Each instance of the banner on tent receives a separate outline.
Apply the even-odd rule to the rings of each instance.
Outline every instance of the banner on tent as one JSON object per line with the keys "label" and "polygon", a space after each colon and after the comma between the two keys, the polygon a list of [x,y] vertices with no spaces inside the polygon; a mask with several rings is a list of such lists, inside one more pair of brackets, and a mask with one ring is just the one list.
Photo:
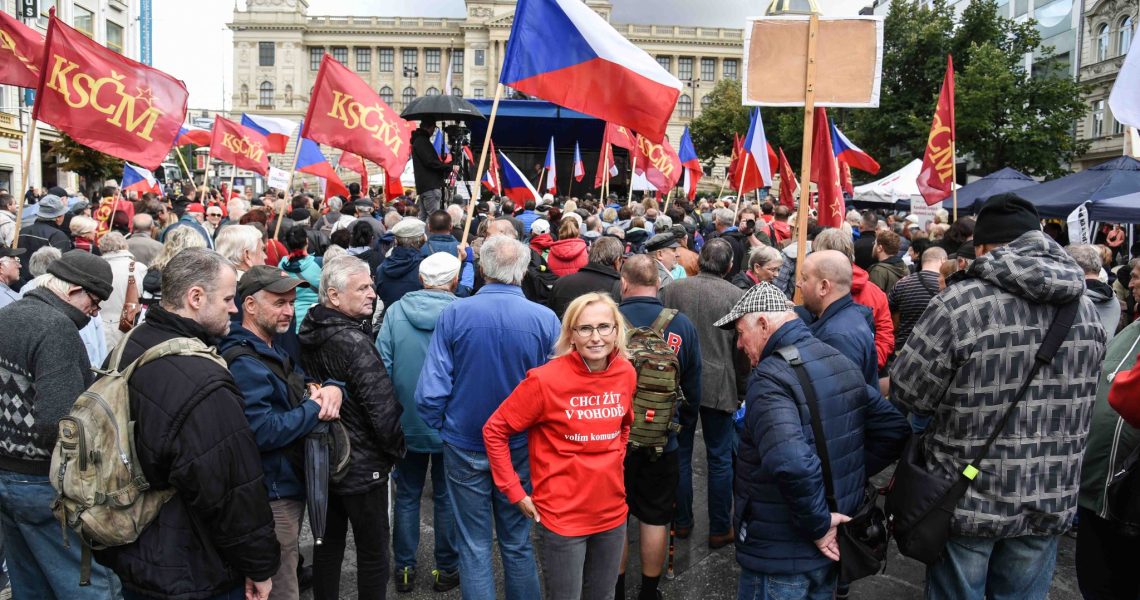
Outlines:
{"label": "banner on tent", "polygon": [[1087,203],[1083,203],[1067,216],[1067,222],[1070,239],[1070,243],[1083,244],[1091,244],[1091,230],[1087,206]]}
{"label": "banner on tent", "polygon": [[927,226],[933,219],[936,211],[941,208],[941,204],[931,205],[927,205],[924,199],[920,196],[911,196],[910,201],[910,213],[918,219],[918,224],[925,230]]}

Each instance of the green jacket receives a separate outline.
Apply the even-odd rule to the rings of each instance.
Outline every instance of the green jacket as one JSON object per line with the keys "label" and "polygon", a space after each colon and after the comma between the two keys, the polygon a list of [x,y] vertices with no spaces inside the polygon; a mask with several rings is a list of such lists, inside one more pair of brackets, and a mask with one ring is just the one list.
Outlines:
{"label": "green jacket", "polygon": [[1102,371],[1099,378],[1087,446],[1083,460],[1078,505],[1095,513],[1102,518],[1108,518],[1105,498],[1110,473],[1115,472],[1140,442],[1140,431],[1128,425],[1108,403],[1109,377],[1120,371],[1130,370],[1135,364],[1134,358],[1140,348],[1140,321],[1128,326],[1113,338],[1107,347]]}

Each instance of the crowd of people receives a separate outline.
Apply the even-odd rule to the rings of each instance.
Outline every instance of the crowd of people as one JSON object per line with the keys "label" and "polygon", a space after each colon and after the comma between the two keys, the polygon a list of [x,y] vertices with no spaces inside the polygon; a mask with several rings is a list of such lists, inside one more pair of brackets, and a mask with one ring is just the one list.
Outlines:
{"label": "crowd of people", "polygon": [[[1135,541],[1116,521],[1106,488],[1140,444],[1131,375],[1138,367],[1140,263],[1105,245],[1068,244],[1063,229],[1043,222],[1032,205],[1011,193],[989,199],[977,215],[951,222],[942,210],[929,222],[890,211],[850,211],[841,228],[797,227],[797,215],[770,202],[544,197],[520,203],[501,196],[466,207],[411,195],[380,201],[353,184],[346,199],[193,190],[171,197],[128,197],[109,181],[91,202],[53,187],[17,216],[12,197],[0,193],[0,514],[6,568],[14,598],[295,598],[310,585],[317,600],[338,599],[349,526],[355,542],[358,598],[378,598],[428,585],[440,593],[459,587],[464,599],[620,599],[659,600],[669,539],[691,539],[697,519],[707,519],[708,548],[735,547],[739,599],[846,597],[850,583],[839,578],[837,531],[865,503],[867,482],[899,460],[908,441],[919,446],[927,470],[951,479],[968,463],[979,466],[951,518],[951,534],[940,561],[926,569],[927,598],[1046,598],[1054,575],[1058,538],[1079,525],[1076,568],[1085,598],[1136,598]],[[89,550],[85,542],[53,516],[52,462],[60,420],[100,373],[123,370],[148,350],[176,337],[198,340],[221,358],[171,354],[137,367],[129,382],[132,451],[150,488],[174,492],[134,542]],[[330,467],[325,531],[304,566],[299,545],[307,498],[303,440],[317,430],[341,440]],[[1079,308],[1054,360],[1023,382],[1055,313],[1072,302]],[[707,460],[707,514],[694,514],[693,454],[699,426]],[[432,564],[419,564],[421,501],[431,479]],[[1027,390],[1008,420],[1002,417],[1019,386]],[[639,552],[640,573],[627,573],[631,551]],[[806,398],[820,398],[815,429]],[[489,568],[497,544],[503,577]],[[986,456],[975,456],[993,433],[997,439]]]}

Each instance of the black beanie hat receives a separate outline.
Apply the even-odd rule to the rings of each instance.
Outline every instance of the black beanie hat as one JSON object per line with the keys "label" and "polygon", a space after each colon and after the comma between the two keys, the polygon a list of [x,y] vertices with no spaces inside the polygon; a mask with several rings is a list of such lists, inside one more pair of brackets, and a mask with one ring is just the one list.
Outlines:
{"label": "black beanie hat", "polygon": [[80,286],[105,302],[112,293],[113,275],[112,270],[109,264],[105,259],[81,250],[72,250],[65,253],[48,267],[47,272],[62,280],[72,284]]}
{"label": "black beanie hat", "polygon": [[1028,201],[1013,193],[1006,193],[990,197],[982,206],[977,216],[973,240],[975,246],[986,244],[999,244],[1011,242],[1029,231],[1041,231],[1040,217],[1035,207]]}

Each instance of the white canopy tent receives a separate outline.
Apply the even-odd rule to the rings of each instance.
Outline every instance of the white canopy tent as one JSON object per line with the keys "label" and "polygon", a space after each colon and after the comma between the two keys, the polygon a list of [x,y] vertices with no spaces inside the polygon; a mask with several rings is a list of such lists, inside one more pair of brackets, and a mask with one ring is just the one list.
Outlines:
{"label": "white canopy tent", "polygon": [[899,170],[881,179],[871,183],[854,187],[853,201],[889,204],[894,204],[899,201],[909,202],[913,197],[921,197],[917,183],[917,179],[923,162],[919,159],[915,159]]}

